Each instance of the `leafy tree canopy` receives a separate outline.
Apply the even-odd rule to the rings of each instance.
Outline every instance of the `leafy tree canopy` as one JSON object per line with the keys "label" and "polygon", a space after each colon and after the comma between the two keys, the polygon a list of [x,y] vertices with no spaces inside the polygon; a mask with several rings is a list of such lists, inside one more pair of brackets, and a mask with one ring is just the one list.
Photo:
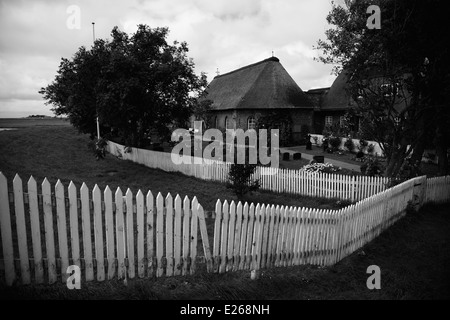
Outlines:
{"label": "leafy tree canopy", "polygon": [[[362,125],[365,135],[379,142],[387,157],[385,176],[397,177],[406,158],[411,157],[415,161],[420,161],[425,148],[434,145],[438,154],[441,174],[448,173],[447,151],[450,134],[449,90],[450,86],[449,42],[442,35],[447,26],[444,0],[380,0],[375,2],[367,0],[346,0],[343,5],[333,4],[327,20],[333,27],[326,31],[327,40],[319,40],[316,49],[321,50],[320,62],[335,64],[334,72],[346,72],[349,91],[357,115],[363,120]],[[369,29],[366,25],[370,15],[366,9],[373,4],[379,5],[381,14],[381,29]]]}
{"label": "leafy tree canopy", "polygon": [[139,25],[137,31],[131,36],[114,27],[111,33],[111,40],[97,39],[90,51],[82,46],[71,59],[62,58],[57,74],[53,82],[40,90],[47,104],[53,105],[52,111],[57,115],[67,115],[73,125],[82,133],[89,133],[93,137],[96,131],[96,119],[98,115],[103,134],[111,132],[128,145],[140,147],[147,143],[151,133],[155,133],[164,138],[168,136],[173,127],[184,127],[193,111],[197,98],[207,85],[205,73],[198,76],[194,73],[194,61],[187,57],[188,47],[185,42],[169,44],[166,39],[169,32],[168,28],[151,28],[146,25]]}

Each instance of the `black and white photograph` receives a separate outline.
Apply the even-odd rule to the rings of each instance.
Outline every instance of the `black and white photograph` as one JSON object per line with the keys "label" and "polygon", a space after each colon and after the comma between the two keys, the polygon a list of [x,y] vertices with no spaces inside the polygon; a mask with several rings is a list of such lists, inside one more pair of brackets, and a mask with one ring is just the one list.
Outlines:
{"label": "black and white photograph", "polygon": [[305,300],[450,300],[450,43],[448,39],[448,11],[443,0],[23,0],[0,0],[0,299],[3,305],[16,300],[146,300],[143,306],[175,318],[226,318],[235,316],[282,317],[297,310]]}

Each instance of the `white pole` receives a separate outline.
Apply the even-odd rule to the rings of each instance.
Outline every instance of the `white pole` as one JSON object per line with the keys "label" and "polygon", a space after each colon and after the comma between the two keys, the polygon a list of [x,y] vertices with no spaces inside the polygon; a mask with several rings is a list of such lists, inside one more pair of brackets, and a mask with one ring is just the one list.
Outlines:
{"label": "white pole", "polygon": [[[97,136],[99,140],[100,138],[100,130],[99,121],[98,112],[97,115],[96,121],[97,127]],[[93,30],[93,42],[95,45],[95,22],[92,22]]]}
{"label": "white pole", "polygon": [[100,138],[100,130],[99,121],[99,117],[97,116],[96,120],[97,118],[97,134],[99,140]]}

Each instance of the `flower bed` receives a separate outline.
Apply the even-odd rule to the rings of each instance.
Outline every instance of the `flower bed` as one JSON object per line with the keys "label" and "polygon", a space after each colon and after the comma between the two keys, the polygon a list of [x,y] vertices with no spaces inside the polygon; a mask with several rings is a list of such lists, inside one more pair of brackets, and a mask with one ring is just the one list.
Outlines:
{"label": "flower bed", "polygon": [[318,172],[327,173],[334,173],[339,171],[343,168],[333,166],[333,164],[329,163],[312,163],[314,164],[310,164],[303,166],[301,170],[311,173],[320,173]]}

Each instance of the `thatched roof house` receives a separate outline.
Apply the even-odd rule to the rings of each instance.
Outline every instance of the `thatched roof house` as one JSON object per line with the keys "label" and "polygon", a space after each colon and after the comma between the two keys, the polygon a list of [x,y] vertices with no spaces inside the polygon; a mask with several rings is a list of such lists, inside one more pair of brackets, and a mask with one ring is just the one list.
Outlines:
{"label": "thatched roof house", "polygon": [[310,90],[307,93],[311,100],[314,100],[315,107],[314,118],[314,131],[321,134],[326,125],[333,125],[341,122],[346,111],[350,108],[352,101],[346,90],[348,77],[345,72],[341,72],[330,87]]}
{"label": "thatched roof house", "polygon": [[211,126],[219,129],[232,128],[253,129],[257,124],[259,119],[275,112],[290,115],[290,129],[292,136],[292,140],[300,140],[302,131],[305,135],[311,129],[313,110],[313,104],[284,68],[277,57],[272,57],[267,59],[215,77],[206,90],[208,94],[203,99],[213,100],[212,108],[213,114]]}

